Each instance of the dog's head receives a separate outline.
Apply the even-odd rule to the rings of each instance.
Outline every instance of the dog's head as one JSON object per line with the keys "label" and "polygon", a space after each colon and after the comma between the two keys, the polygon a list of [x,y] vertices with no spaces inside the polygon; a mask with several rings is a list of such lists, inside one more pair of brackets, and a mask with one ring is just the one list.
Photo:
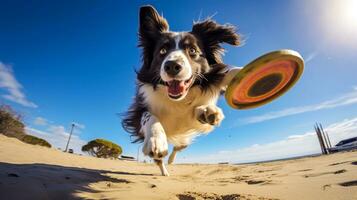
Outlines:
{"label": "dog's head", "polygon": [[142,82],[152,84],[155,89],[160,83],[167,88],[168,97],[172,100],[178,101],[184,99],[191,87],[200,87],[203,83],[208,81],[208,76],[212,76],[212,72],[219,72],[215,68],[222,63],[221,56],[223,49],[219,44],[226,43],[233,45],[239,45],[239,36],[235,31],[234,26],[224,25],[220,25],[211,20],[208,20],[194,24],[190,32],[173,32],[169,31],[169,26],[166,20],[161,16],[157,12],[152,6],[143,6],[140,10],[139,45],[143,50],[143,65],[138,74],[138,79]]}

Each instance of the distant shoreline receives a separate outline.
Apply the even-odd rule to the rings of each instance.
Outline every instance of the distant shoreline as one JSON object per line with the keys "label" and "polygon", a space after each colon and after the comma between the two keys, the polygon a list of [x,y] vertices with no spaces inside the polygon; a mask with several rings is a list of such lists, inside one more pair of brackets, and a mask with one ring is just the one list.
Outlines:
{"label": "distant shoreline", "polygon": [[317,157],[322,155],[321,153],[317,153],[315,154],[310,154],[299,156],[288,157],[286,158],[276,159],[260,161],[252,162],[233,163],[233,165],[237,165],[254,164],[263,163],[276,162],[280,161],[293,160],[302,158],[313,157]]}

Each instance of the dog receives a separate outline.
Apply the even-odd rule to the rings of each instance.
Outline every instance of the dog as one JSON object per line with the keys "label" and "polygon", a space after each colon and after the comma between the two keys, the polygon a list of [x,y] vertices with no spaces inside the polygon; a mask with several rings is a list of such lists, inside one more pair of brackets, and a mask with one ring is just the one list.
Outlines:
{"label": "dog", "polygon": [[233,70],[229,71],[228,67],[223,62],[221,57],[224,50],[220,44],[225,43],[236,46],[240,45],[240,36],[236,31],[235,27],[230,25],[221,25],[210,19],[194,23],[191,32],[176,32],[170,31],[168,22],[151,6],[144,6],[140,8],[139,23],[139,46],[142,50],[142,66],[137,72],[137,88],[134,101],[122,120],[122,127],[136,139],[132,142],[143,142],[143,153],[151,157],[159,167],[163,176],[170,176],[163,161],[168,154],[168,141],[174,146],[168,160],[168,164],[173,163],[177,153],[187,147],[195,137],[201,134],[207,134],[220,124],[224,117],[222,110],[216,104],[219,97],[236,72]]}

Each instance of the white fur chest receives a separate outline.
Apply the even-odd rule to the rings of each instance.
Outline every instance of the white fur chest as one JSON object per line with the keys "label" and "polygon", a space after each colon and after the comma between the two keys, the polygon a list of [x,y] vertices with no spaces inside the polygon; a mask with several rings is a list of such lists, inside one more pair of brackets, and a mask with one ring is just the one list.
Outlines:
{"label": "white fur chest", "polygon": [[206,92],[202,92],[198,87],[192,87],[186,97],[180,101],[174,101],[169,99],[166,93],[166,87],[159,85],[155,91],[151,85],[144,84],[140,87],[139,91],[143,96],[146,102],[141,102],[147,104],[149,112],[153,115],[158,118],[164,129],[167,137],[170,142],[176,145],[185,145],[189,144],[194,136],[200,133],[207,133],[214,128],[210,125],[200,123],[197,119],[194,112],[196,107],[204,105],[215,105],[218,99],[220,90],[218,87],[211,90],[207,90]]}

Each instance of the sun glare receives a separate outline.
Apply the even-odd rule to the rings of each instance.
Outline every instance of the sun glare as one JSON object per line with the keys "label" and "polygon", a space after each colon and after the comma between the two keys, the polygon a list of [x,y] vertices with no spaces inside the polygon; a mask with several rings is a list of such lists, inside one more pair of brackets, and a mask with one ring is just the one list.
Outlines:
{"label": "sun glare", "polygon": [[353,28],[356,29],[357,27],[357,0],[347,0],[343,1],[339,1],[340,7],[339,12],[341,19],[341,23],[342,23],[347,26],[352,26],[349,28]]}
{"label": "sun glare", "polygon": [[321,1],[326,3],[325,4],[321,3],[320,5],[322,10],[322,21],[320,21],[324,31],[327,41],[332,44],[337,45],[342,45],[345,47],[351,47],[356,48],[357,42],[357,0],[334,0],[332,1]]}

